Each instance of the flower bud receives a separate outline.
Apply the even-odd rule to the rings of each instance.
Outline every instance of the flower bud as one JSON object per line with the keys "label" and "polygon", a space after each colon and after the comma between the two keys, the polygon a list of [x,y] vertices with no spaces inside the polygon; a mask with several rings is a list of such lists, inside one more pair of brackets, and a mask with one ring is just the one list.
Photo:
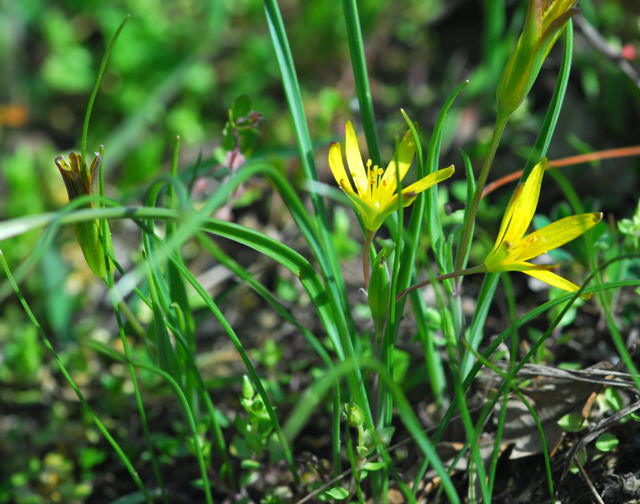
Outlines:
{"label": "flower bud", "polygon": [[372,316],[377,330],[381,330],[384,326],[388,314],[390,294],[390,277],[385,256],[384,250],[379,253],[374,262],[372,269],[368,290],[368,301]]}
{"label": "flower bud", "polygon": [[250,400],[254,398],[255,392],[252,384],[251,381],[247,375],[243,375],[242,391],[242,395],[244,399]]}
{"label": "flower bud", "polygon": [[[56,157],[55,163],[63,179],[70,201],[84,195],[91,195],[93,191],[93,179],[97,168],[102,160],[102,147],[100,152],[96,153],[91,166],[87,167],[79,153],[69,153],[68,160],[61,156]],[[105,258],[104,251],[99,233],[99,225],[97,220],[78,223],[74,225],[75,235],[88,265],[95,275],[101,278],[106,277]],[[87,204],[91,207],[92,203]]]}
{"label": "flower bud", "polygon": [[363,426],[365,420],[364,415],[362,411],[359,406],[353,403],[349,403],[344,405],[345,413],[345,417],[348,425],[354,428],[358,428]]}
{"label": "flower bud", "polygon": [[529,5],[523,29],[516,47],[503,71],[497,91],[498,112],[505,118],[512,114],[524,100],[528,94],[539,73],[541,66],[570,18],[578,11],[573,7],[577,0],[529,0]]}

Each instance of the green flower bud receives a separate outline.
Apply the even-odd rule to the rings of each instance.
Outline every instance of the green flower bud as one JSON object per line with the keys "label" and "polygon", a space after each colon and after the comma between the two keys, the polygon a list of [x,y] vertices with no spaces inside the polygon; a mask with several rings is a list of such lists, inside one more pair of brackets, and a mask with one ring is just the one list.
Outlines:
{"label": "green flower bud", "polygon": [[[60,172],[67,190],[69,201],[84,195],[91,195],[93,191],[93,181],[95,173],[102,160],[102,146],[100,152],[96,153],[93,162],[89,168],[78,153],[70,153],[67,160],[62,156],[56,157],[55,163]],[[92,271],[100,278],[105,278],[106,274],[104,250],[100,238],[98,220],[79,223],[74,225],[75,234],[86,261]],[[87,206],[92,207],[91,202]]]}
{"label": "green flower bud", "polygon": [[523,29],[516,47],[503,71],[497,91],[498,112],[505,117],[511,115],[525,99],[537,77],[543,63],[571,16],[578,11],[573,7],[578,0],[529,0],[529,6]]}
{"label": "green flower bud", "polygon": [[247,375],[243,375],[242,392],[243,398],[250,400],[254,397],[255,393],[253,386],[251,382],[251,381]]}
{"label": "green flower bud", "polygon": [[355,404],[344,404],[345,412],[345,416],[348,424],[352,427],[357,428],[361,427],[364,423],[364,415],[360,408]]}
{"label": "green flower bud", "polygon": [[376,258],[373,265],[368,290],[368,302],[376,328],[379,330],[383,328],[387,318],[390,296],[390,278],[385,255],[382,251]]}

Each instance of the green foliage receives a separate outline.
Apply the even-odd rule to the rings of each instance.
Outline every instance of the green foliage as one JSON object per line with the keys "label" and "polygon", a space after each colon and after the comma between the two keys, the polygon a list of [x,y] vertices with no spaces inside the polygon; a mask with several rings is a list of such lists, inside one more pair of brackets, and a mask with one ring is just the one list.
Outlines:
{"label": "green foliage", "polygon": [[607,452],[614,449],[619,445],[619,441],[613,434],[609,433],[606,433],[599,435],[595,442],[595,445],[597,449],[603,452]]}
{"label": "green foliage", "polygon": [[587,427],[587,422],[580,413],[571,413],[565,415],[558,420],[558,425],[564,430],[568,432],[579,432]]}
{"label": "green foliage", "polygon": [[[635,142],[637,89],[621,72],[619,58],[606,59],[584,44],[573,45],[571,24],[559,43],[565,50],[549,52],[566,19],[540,34],[529,28],[513,52],[527,3],[465,2],[453,9],[443,0],[277,2],[122,1],[118,3],[30,0],[10,3],[0,14],[3,98],[0,104],[0,257],[5,275],[0,278],[0,384],[9,413],[0,417],[0,436],[11,455],[0,469],[0,503],[91,502],[107,494],[114,503],[169,502],[176,496],[209,501],[228,499],[276,504],[290,502],[298,489],[317,490],[320,502],[373,501],[397,486],[411,503],[431,467],[450,503],[494,498],[509,394],[520,394],[518,371],[528,363],[556,364],[561,357],[577,368],[594,358],[621,361],[638,386],[640,378],[622,337],[639,324],[640,302],[627,291],[639,288],[640,203],[633,214],[628,200],[637,198],[632,168],[611,176],[615,160],[555,169],[546,177],[535,227],[587,210],[606,210],[605,220],[589,235],[547,255],[595,296],[591,302],[559,290],[532,294],[525,281],[491,275],[456,278],[464,266],[482,264],[513,188],[481,198],[490,169],[496,177],[561,155]],[[456,178],[419,196],[411,207],[397,208],[365,251],[358,221],[330,180],[326,151],[347,119],[361,124],[373,160],[392,158],[378,146],[392,145],[396,133],[409,126],[418,151],[409,176],[418,178],[456,162]],[[54,155],[105,144],[103,170],[69,189],[101,196],[90,203],[87,197],[61,209],[67,201],[53,164]],[[609,0],[597,4],[583,0],[584,14],[616,50],[627,40],[636,41],[638,16]],[[454,416],[460,418],[467,475],[454,480],[435,447]],[[597,397],[601,414],[614,414],[629,404],[626,395],[611,387]],[[540,434],[549,493],[556,495],[540,413],[523,398]],[[498,107],[509,114],[532,91],[509,125],[499,119],[493,132],[484,126],[495,120],[495,92],[503,68]],[[91,227],[80,241],[103,282],[95,282],[68,227]],[[604,434],[595,441],[596,456],[626,448],[617,434]],[[557,422],[567,432],[581,432],[589,421],[574,413]],[[371,279],[365,293],[360,273],[362,257],[371,257]],[[107,63],[113,35],[127,13],[132,14]],[[502,377],[487,395],[485,367]],[[12,105],[26,106],[27,124],[11,117]],[[478,445],[491,437],[495,445],[488,461]],[[416,467],[413,489],[403,476],[408,463]],[[404,296],[400,293],[421,281],[431,284]],[[631,425],[634,414],[620,420],[620,431]],[[560,114],[566,94],[571,113]],[[435,432],[423,419],[438,419]]]}
{"label": "green foliage", "polygon": [[5,310],[3,321],[0,324],[0,340],[3,350],[3,357],[0,366],[0,378],[3,383],[36,383],[39,378],[39,374],[44,364],[43,357],[43,348],[39,345],[37,331],[33,326],[23,323],[15,307]]}
{"label": "green foliage", "polygon": [[236,421],[236,426],[250,456],[260,458],[263,456],[265,448],[269,438],[273,432],[273,426],[263,401],[261,397],[256,394],[248,377],[246,375],[243,377],[242,396],[240,403],[248,415],[245,419],[238,417]]}
{"label": "green foliage", "polygon": [[633,216],[629,219],[621,219],[618,223],[618,229],[624,238],[623,244],[626,250],[633,253],[638,253],[640,250],[640,200]]}
{"label": "green foliage", "polygon": [[253,105],[251,99],[246,95],[241,95],[235,101],[231,109],[229,109],[229,120],[225,125],[223,131],[223,146],[228,151],[234,151],[236,150],[246,156],[250,156],[255,146],[259,136],[259,132],[257,126],[262,118],[261,114],[253,109]]}

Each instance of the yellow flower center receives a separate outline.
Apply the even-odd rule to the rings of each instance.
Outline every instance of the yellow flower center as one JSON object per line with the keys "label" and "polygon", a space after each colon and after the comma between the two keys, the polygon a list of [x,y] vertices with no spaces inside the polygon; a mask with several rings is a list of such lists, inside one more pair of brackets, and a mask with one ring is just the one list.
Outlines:
{"label": "yellow flower center", "polygon": [[[374,165],[371,159],[368,159],[366,163],[367,172],[368,188],[368,192],[370,197],[374,198],[374,193],[380,184],[384,170],[377,165]],[[382,179],[382,185],[385,186],[387,185],[387,181]]]}

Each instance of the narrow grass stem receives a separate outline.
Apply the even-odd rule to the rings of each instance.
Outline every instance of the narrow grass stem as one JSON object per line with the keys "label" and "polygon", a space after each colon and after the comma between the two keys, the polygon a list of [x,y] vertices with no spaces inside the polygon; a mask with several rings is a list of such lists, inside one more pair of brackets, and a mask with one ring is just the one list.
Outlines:
{"label": "narrow grass stem", "polygon": [[[100,220],[100,227],[105,253],[105,263],[106,275],[104,279],[105,285],[109,291],[118,328],[119,336],[122,343],[125,355],[129,362],[133,358],[125,331],[121,312],[124,312],[134,329],[140,336],[144,331],[123,299],[118,299],[113,287],[115,283],[109,255],[116,256],[113,248],[109,226],[107,220]],[[128,364],[129,373],[134,393],[135,401],[137,406],[144,437],[148,447],[153,473],[156,481],[160,488],[162,500],[165,504],[168,503],[165,487],[160,468],[152,440],[145,408],[134,365]],[[100,188],[101,196],[104,196],[104,173],[103,164],[100,163]]]}
{"label": "narrow grass stem", "polygon": [[376,131],[372,96],[368,77],[362,32],[356,0],[342,0],[348,42],[355,84],[365,135],[370,156],[376,164],[380,164],[381,160],[378,137]]}
{"label": "narrow grass stem", "polygon": [[[123,298],[117,300],[116,293],[112,290],[115,282],[110,256],[116,256],[113,246],[108,220],[101,220],[99,223],[100,235],[104,252],[105,276],[102,280],[110,293],[119,333],[125,354],[128,360],[132,359],[131,351],[125,331],[121,311],[122,310],[134,329],[140,335],[145,333]],[[160,489],[162,501],[166,504],[168,503],[166,491],[159,464],[153,444],[147,416],[135,369],[130,363],[129,372],[144,437],[148,448],[154,477]],[[119,27],[111,42],[103,60],[98,77],[88,108],[83,131],[83,149],[86,149],[86,138],[91,110],[107,65],[110,54],[114,43],[129,18],[128,14]],[[100,162],[98,167],[99,175],[99,191],[100,199],[98,203],[98,208],[104,208],[105,194],[105,185],[104,162]],[[102,155],[104,147],[100,146],[100,154]],[[87,166],[83,156],[83,167]]]}
{"label": "narrow grass stem", "polygon": [[118,38],[126,23],[131,18],[130,14],[127,14],[116,30],[107,47],[101,62],[97,77],[93,87],[91,93],[87,106],[83,123],[81,142],[81,148],[82,170],[87,170],[86,159],[87,142],[90,120],[96,98],[105,74],[113,48]]}
{"label": "narrow grass stem", "polygon": [[[441,275],[435,278],[436,281],[440,281],[472,274],[482,273],[486,272],[485,267],[482,265],[473,267]],[[412,292],[428,285],[433,282],[431,278],[425,281],[414,285],[402,291],[396,298],[396,302],[398,301],[408,294]]]}
{"label": "narrow grass stem", "polygon": [[118,308],[125,317],[133,330],[138,336],[143,337],[146,335],[146,331],[140,323],[136,316],[126,303],[122,301],[118,304]]}
{"label": "narrow grass stem", "polygon": [[351,432],[351,427],[347,426],[345,430],[346,441],[345,445],[348,459],[351,467],[351,472],[353,476],[354,485],[356,489],[356,494],[359,504],[365,504],[365,500],[361,485],[360,471],[359,467],[360,461],[353,447],[354,441]]}
{"label": "narrow grass stem", "polygon": [[505,116],[499,113],[496,119],[489,149],[478,178],[471,207],[466,210],[461,239],[456,254],[455,269],[460,271],[463,267],[472,236],[477,212],[484,188],[498,147],[505,127],[510,116]]}
{"label": "narrow grass stem", "polygon": [[183,410],[192,436],[193,444],[193,448],[195,452],[200,472],[201,482],[205,496],[205,502],[208,504],[213,504],[213,497],[209,482],[204,448],[203,443],[199,435],[195,418],[191,410],[186,396],[179,384],[170,374],[157,367],[136,361],[129,361],[130,365],[140,368],[159,375],[166,381],[173,390]]}
{"label": "narrow grass stem", "polygon": [[[131,381],[134,392],[135,401],[137,406],[144,437],[148,447],[154,477],[160,488],[162,500],[165,504],[168,503],[164,482],[161,473],[157,455],[153,443],[147,415],[144,405],[141,391],[134,366],[130,363],[132,358],[131,350],[125,333],[124,326],[120,311],[120,306],[125,305],[124,301],[118,302],[112,298],[113,306],[120,337],[126,357],[129,362],[128,367]],[[113,274],[109,272],[109,281],[107,285],[110,290],[113,286]],[[114,299],[115,293],[111,290]]]}

